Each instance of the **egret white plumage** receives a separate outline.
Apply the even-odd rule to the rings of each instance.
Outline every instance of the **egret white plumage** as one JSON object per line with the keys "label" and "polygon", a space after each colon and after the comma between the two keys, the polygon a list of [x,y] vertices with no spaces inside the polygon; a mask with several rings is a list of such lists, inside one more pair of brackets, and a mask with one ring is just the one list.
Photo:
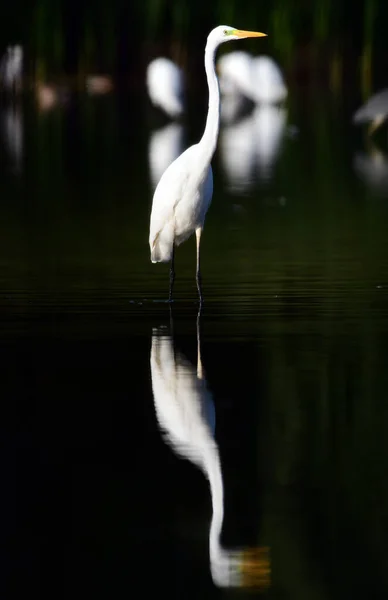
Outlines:
{"label": "egret white plumage", "polygon": [[176,118],[182,115],[184,111],[184,102],[183,98],[184,92],[184,75],[182,69],[169,59],[164,57],[158,57],[150,62],[147,68],[146,75],[146,80],[149,96],[153,104],[158,107],[167,114],[170,118]]}
{"label": "egret white plumage", "polygon": [[237,95],[242,94],[249,98],[251,97],[251,88],[252,84],[251,75],[252,56],[247,52],[238,50],[230,52],[221,56],[217,62],[217,70],[219,74],[220,82],[220,90],[223,95]]}
{"label": "egret white plumage", "polygon": [[245,97],[255,103],[262,104],[275,104],[283,102],[287,96],[287,88],[280,68],[272,58],[263,55],[255,57],[246,52],[236,51],[225,55],[220,58],[217,65],[220,75],[220,88],[223,95],[228,96],[232,95]]}
{"label": "egret white plumage", "polygon": [[353,122],[356,124],[360,124],[369,123],[368,134],[370,135],[376,131],[388,118],[388,89],[384,89],[369,98],[367,102],[357,110],[353,117]]}
{"label": "egret white plumage", "polygon": [[201,469],[209,481],[212,504],[212,515],[209,534],[209,555],[212,578],[215,584],[220,587],[245,587],[268,588],[270,581],[270,567],[268,549],[264,547],[241,550],[226,550],[221,543],[221,535],[224,517],[224,496],[222,472],[219,451],[215,438],[215,409],[212,395],[207,386],[201,359],[199,317],[197,321],[197,364],[196,368],[181,354],[175,351],[172,337],[163,330],[153,330],[150,361],[152,386],[156,417],[164,439],[178,455],[189,460]]}
{"label": "egret white plumage", "polygon": [[196,279],[200,302],[202,302],[202,295],[200,269],[200,242],[206,214],[212,198],[213,184],[211,161],[216,148],[219,130],[220,108],[220,97],[218,81],[215,70],[214,60],[217,47],[224,42],[252,37],[263,37],[264,33],[238,30],[229,26],[218,26],[208,35],[205,51],[205,68],[209,90],[209,106],[205,129],[200,141],[187,149],[164,172],[154,193],[151,213],[149,242],[152,262],[171,262],[169,300],[172,301],[172,292],[175,275],[174,266],[174,248],[182,243],[195,232],[196,236],[197,260]]}

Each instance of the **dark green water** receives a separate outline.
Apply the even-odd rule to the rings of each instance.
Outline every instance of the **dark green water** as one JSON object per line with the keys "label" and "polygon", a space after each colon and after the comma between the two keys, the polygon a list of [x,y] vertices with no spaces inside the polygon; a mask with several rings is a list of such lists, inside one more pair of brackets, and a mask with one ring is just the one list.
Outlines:
{"label": "dark green water", "polygon": [[[323,90],[292,89],[287,115],[273,114],[256,118],[233,130],[223,129],[214,163],[215,192],[203,236],[203,284],[205,301],[200,320],[202,363],[208,388],[197,382],[197,300],[194,276],[196,243],[191,239],[177,252],[175,300],[171,316],[167,305],[168,266],[149,263],[148,226],[152,190],[148,159],[150,131],[161,124],[140,95],[126,94],[96,98],[72,97],[66,107],[40,114],[27,97],[15,117],[2,111],[3,136],[0,150],[0,277],[2,494],[3,568],[13,596],[21,590],[61,598],[154,596],[165,593],[171,598],[268,597],[279,599],[387,598],[388,466],[387,351],[388,329],[388,187],[384,187],[384,156],[367,148],[361,132],[352,130],[350,121],[355,99],[334,98]],[[214,517],[206,472],[209,467],[208,448],[221,475],[224,511],[219,553],[234,574],[244,571],[237,549],[269,547],[269,588],[224,588],[214,584],[209,549],[209,528]],[[202,130],[206,98],[193,98],[185,124],[186,144],[196,140]],[[251,582],[267,583],[258,560],[250,562]],[[159,375],[151,377],[151,347],[165,349],[154,359]],[[381,153],[387,149],[384,130],[374,140]],[[180,439],[181,456],[165,435]],[[215,444],[208,418],[215,419]],[[157,157],[166,157],[168,150],[159,146]],[[168,433],[160,433],[158,413]]]}

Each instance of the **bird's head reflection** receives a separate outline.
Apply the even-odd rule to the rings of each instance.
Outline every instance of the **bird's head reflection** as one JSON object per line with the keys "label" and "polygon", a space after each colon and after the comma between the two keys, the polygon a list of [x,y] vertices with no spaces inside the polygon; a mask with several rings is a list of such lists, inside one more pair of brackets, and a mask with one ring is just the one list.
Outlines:
{"label": "bird's head reflection", "polygon": [[214,437],[215,429],[215,410],[212,395],[207,386],[201,359],[200,334],[200,315],[197,317],[197,363],[196,367],[175,349],[172,334],[166,329],[153,329],[150,363],[153,394],[157,419],[164,438],[176,453],[196,464],[202,470],[209,481],[212,503],[212,516],[209,535],[209,552],[211,572],[214,583],[221,587],[240,587],[263,588],[268,587],[270,579],[270,565],[267,547],[242,550],[225,550],[221,544],[221,535],[224,513],[223,481],[219,451]]}

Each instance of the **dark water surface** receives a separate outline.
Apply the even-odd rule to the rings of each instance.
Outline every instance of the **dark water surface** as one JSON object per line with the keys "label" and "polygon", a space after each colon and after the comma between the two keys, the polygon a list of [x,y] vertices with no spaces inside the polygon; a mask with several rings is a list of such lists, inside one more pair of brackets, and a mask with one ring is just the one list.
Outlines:
{"label": "dark water surface", "polygon": [[[152,189],[150,163],[157,170],[183,132],[177,127],[166,130],[141,97],[123,94],[96,98],[74,97],[63,107],[40,113],[28,97],[15,112],[2,106],[0,158],[0,344],[1,436],[3,583],[10,583],[9,598],[21,591],[58,598],[147,597],[166,593],[169,598],[268,597],[279,599],[387,598],[388,462],[387,356],[388,324],[388,174],[385,131],[377,135],[372,148],[350,124],[353,103],[321,91],[294,90],[286,112],[259,113],[233,127],[223,126],[214,166],[215,191],[203,237],[203,280],[205,303],[197,324],[194,239],[177,251],[175,303],[167,305],[168,266],[149,263],[148,226]],[[206,99],[199,98],[185,121],[183,144],[194,142],[202,130]]]}

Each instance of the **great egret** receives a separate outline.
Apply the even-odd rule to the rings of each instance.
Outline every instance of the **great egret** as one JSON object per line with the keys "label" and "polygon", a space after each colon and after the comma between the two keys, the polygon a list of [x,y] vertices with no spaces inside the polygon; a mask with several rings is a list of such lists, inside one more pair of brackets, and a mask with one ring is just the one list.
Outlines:
{"label": "great egret", "polygon": [[146,80],[149,96],[153,104],[165,112],[169,117],[174,118],[181,116],[184,110],[183,98],[184,88],[184,75],[182,69],[169,59],[164,57],[158,57],[150,62],[147,68],[146,75]]}
{"label": "great egret", "polygon": [[238,50],[230,52],[221,56],[217,62],[217,70],[219,74],[220,82],[220,90],[223,95],[243,95],[247,98],[251,98],[252,81],[251,74],[252,56],[247,52]]}
{"label": "great egret", "polygon": [[270,57],[262,55],[252,59],[252,100],[259,104],[277,104],[283,102],[287,96],[287,88],[285,84],[281,70],[274,60]]}
{"label": "great egret", "polygon": [[156,417],[164,439],[179,456],[189,460],[201,469],[209,481],[212,504],[212,515],[209,534],[209,555],[211,572],[214,583],[220,587],[245,587],[268,588],[270,581],[270,567],[268,549],[264,547],[240,550],[225,550],[220,542],[224,516],[224,492],[220,457],[218,447],[214,437],[215,427],[215,409],[212,395],[207,386],[201,361],[199,315],[197,321],[197,369],[182,354],[175,352],[172,337],[163,330],[154,329],[153,333],[150,360],[152,386]]}
{"label": "great egret", "polygon": [[205,129],[200,141],[187,149],[169,166],[162,176],[154,193],[150,223],[149,242],[152,262],[167,262],[171,260],[169,300],[172,301],[172,292],[175,275],[174,266],[174,248],[182,243],[195,232],[196,236],[197,260],[196,279],[200,302],[202,302],[200,267],[200,242],[206,214],[211,201],[213,190],[213,181],[211,161],[216,148],[219,128],[220,106],[219,86],[214,64],[215,54],[218,46],[224,42],[252,37],[261,37],[267,35],[262,33],[238,30],[232,27],[223,25],[212,30],[208,36],[205,51],[205,68],[209,91],[209,106]]}
{"label": "great egret", "polygon": [[356,124],[370,123],[368,130],[369,136],[373,133],[385,122],[388,117],[388,89],[384,89],[374,95],[362,106],[357,110],[353,117],[353,122]]}
{"label": "great egret", "polygon": [[226,96],[234,95],[247,98],[254,103],[259,104],[277,104],[283,102],[287,96],[287,90],[282,73],[279,67],[273,59],[267,56],[263,56],[252,57],[248,52],[237,51],[225,55],[219,59],[217,66],[220,76],[220,85],[221,93]]}

